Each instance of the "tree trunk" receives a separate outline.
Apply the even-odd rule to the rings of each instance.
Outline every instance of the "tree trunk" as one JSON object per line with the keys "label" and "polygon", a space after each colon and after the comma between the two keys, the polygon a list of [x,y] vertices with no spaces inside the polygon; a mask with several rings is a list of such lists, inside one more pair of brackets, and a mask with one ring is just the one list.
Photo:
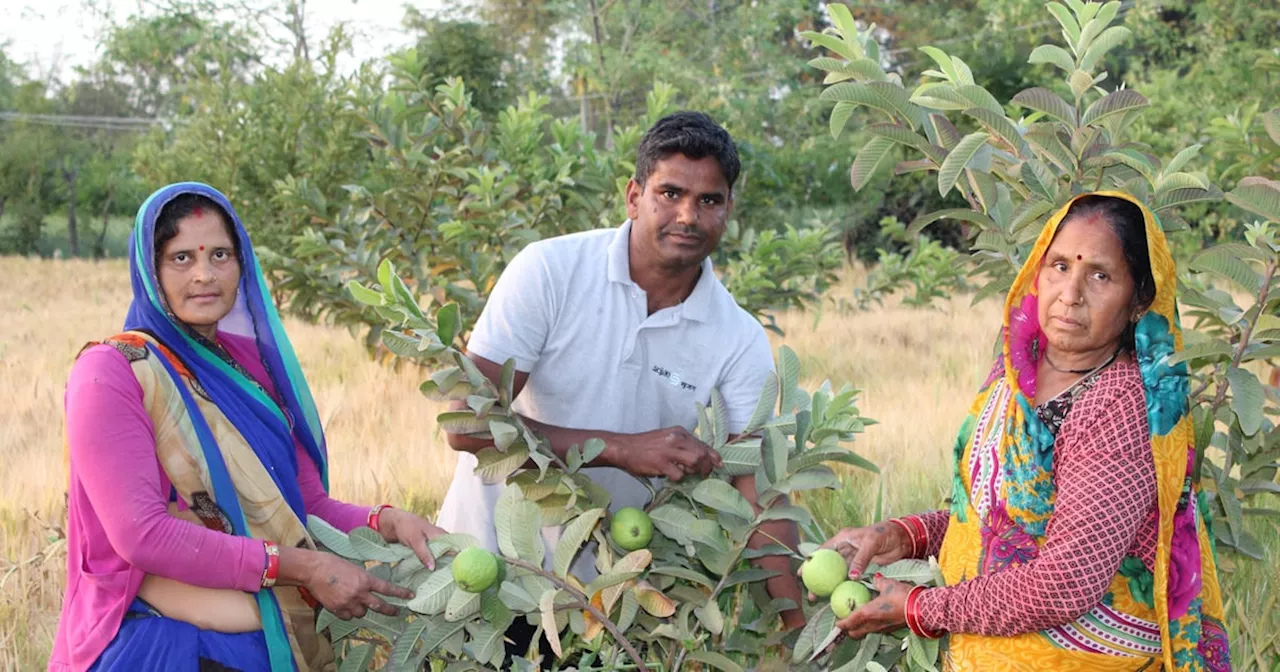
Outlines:
{"label": "tree trunk", "polygon": [[605,83],[606,95],[604,105],[605,121],[606,127],[605,131],[606,147],[613,147],[613,110],[612,87],[608,80],[608,74],[604,52],[604,39],[599,12],[596,0],[587,0],[591,14],[593,29],[593,40],[596,47],[598,64],[600,69],[600,77]]}
{"label": "tree trunk", "polygon": [[110,219],[110,214],[114,199],[115,185],[114,181],[110,181],[108,184],[107,196],[102,211],[102,226],[94,246],[93,254],[95,259],[102,259],[106,257],[105,244],[105,240]]}
{"label": "tree trunk", "polygon": [[8,196],[0,196],[0,221],[2,223]]}
{"label": "tree trunk", "polygon": [[289,13],[289,27],[294,36],[294,56],[295,62],[306,62],[310,60],[305,24],[306,0],[294,0],[288,3],[287,9]]}
{"label": "tree trunk", "polygon": [[74,257],[79,256],[78,233],[77,229],[76,208],[78,197],[77,189],[78,173],[78,168],[66,169],[65,167],[62,171],[68,187],[68,213],[67,226],[70,256]]}

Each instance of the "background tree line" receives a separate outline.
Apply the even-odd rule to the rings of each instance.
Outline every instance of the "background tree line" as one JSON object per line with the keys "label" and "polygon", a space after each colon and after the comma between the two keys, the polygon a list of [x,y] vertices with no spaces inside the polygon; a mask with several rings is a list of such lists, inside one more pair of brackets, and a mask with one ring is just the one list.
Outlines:
{"label": "background tree line", "polygon": [[[821,2],[790,0],[475,0],[436,16],[407,8],[402,25],[416,37],[415,46],[355,65],[350,35],[342,27],[323,35],[309,33],[305,0],[277,4],[244,0],[154,0],[139,13],[105,22],[97,61],[76,69],[68,82],[38,78],[0,52],[0,252],[101,257],[123,253],[127,221],[151,188],[183,178],[206,181],[227,192],[263,247],[294,312],[356,326],[378,322],[342,292],[342,283],[390,256],[426,289],[426,275],[439,274],[436,292],[475,309],[509,257],[530,240],[567,231],[614,225],[623,218],[619,188],[630,174],[634,143],[654,116],[678,107],[706,110],[734,133],[745,159],[733,228],[717,263],[746,306],[760,313],[819,299],[844,256],[884,262],[891,277],[915,283],[921,300],[964,281],[949,269],[968,248],[961,225],[934,226],[931,240],[902,235],[901,225],[923,212],[965,205],[959,195],[939,196],[920,172],[894,179],[886,167],[854,198],[847,197],[853,150],[866,142],[862,130],[838,141],[827,132],[831,106],[809,95],[823,75],[805,62],[821,53],[799,35],[831,25]],[[1157,153],[1201,142],[1207,179],[1227,189],[1243,175],[1274,173],[1278,156],[1266,139],[1261,113],[1276,106],[1280,65],[1274,37],[1280,9],[1239,1],[1170,0],[1130,2],[1119,13],[1134,37],[1105,57],[1111,78],[1143,91],[1153,105],[1133,134]],[[885,69],[911,81],[932,64],[916,47],[932,43],[963,59],[998,101],[1053,80],[1052,65],[1025,66],[1031,49],[1056,30],[1037,0],[909,1],[850,5],[855,19],[874,30]],[[1202,242],[1239,235],[1240,212],[1219,201],[1187,216]]]}

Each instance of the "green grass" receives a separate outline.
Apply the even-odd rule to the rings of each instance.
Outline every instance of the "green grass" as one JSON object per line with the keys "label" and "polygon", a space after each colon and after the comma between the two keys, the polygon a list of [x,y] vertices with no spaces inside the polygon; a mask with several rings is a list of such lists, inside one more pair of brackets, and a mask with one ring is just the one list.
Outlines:
{"label": "green grass", "polygon": [[[1238,556],[1221,557],[1220,577],[1223,587],[1226,623],[1231,643],[1233,663],[1236,670],[1264,670],[1268,672],[1280,672],[1280,518],[1252,516],[1246,519],[1246,525],[1265,551],[1265,558],[1261,562]],[[1266,496],[1253,506],[1280,509],[1280,496]]]}
{"label": "green grass", "polygon": [[[45,225],[36,249],[41,257],[52,257],[57,250],[64,258],[70,257],[70,245],[67,227],[67,217],[65,212],[56,212],[45,216]],[[109,221],[105,243],[107,258],[125,257],[128,250],[128,240],[134,219],[126,216],[112,215]],[[92,257],[93,246],[101,230],[102,218],[96,213],[78,212],[77,220],[79,239],[80,257]],[[10,226],[13,218],[7,212],[0,220],[0,229]]]}

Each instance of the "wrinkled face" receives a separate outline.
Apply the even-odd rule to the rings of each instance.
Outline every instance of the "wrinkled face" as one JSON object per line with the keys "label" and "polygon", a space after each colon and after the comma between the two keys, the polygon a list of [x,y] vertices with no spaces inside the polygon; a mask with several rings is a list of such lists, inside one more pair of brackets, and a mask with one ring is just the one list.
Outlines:
{"label": "wrinkled face", "polygon": [[692,159],[677,153],[659,161],[642,188],[634,179],[628,183],[626,193],[627,211],[633,227],[633,252],[655,261],[662,267],[676,270],[698,265],[714,250],[724,233],[727,220],[732,208],[732,198],[728,184],[715,157]]}
{"label": "wrinkled face", "polygon": [[1085,353],[1097,350],[1114,350],[1128,323],[1139,315],[1141,309],[1134,305],[1135,284],[1123,253],[1122,243],[1103,216],[1071,217],[1061,225],[1043,259],[1038,276],[1039,322],[1052,348],[1063,352]]}
{"label": "wrinkled face", "polygon": [[206,209],[179,220],[177,235],[166,243],[157,258],[157,270],[161,287],[170,308],[179,320],[195,328],[212,327],[230,312],[235,303],[241,269],[232,239],[219,213]]}

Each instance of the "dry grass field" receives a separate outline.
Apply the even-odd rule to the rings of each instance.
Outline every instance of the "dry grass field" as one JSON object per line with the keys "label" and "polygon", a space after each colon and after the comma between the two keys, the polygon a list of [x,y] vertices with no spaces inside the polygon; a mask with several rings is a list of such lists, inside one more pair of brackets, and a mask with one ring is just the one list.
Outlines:
{"label": "dry grass field", "polygon": [[[65,513],[65,471],[62,443],[62,393],[75,354],[84,343],[117,332],[130,299],[127,265],[122,261],[100,263],[0,258],[0,308],[0,466],[0,670],[42,670],[50,648],[61,601],[65,557],[59,541]],[[808,384],[849,382],[864,390],[859,408],[878,421],[855,447],[884,470],[880,482],[866,472],[849,472],[844,491],[809,503],[828,527],[867,520],[882,486],[886,516],[938,505],[947,496],[952,437],[988,364],[999,310],[993,301],[971,309],[965,296],[926,312],[893,305],[867,313],[787,314],[779,321],[788,335],[774,342],[788,344],[802,356]],[[285,324],[313,389],[329,436],[332,490],[338,498],[367,504],[388,501],[433,515],[453,472],[455,461],[432,420],[438,409],[416,392],[420,374],[370,363],[358,342],[345,331],[290,321]],[[1226,579],[1234,615],[1259,630],[1237,658],[1237,669],[1271,669],[1280,638],[1275,620],[1276,536],[1270,533],[1270,566],[1242,562],[1237,575]]]}

